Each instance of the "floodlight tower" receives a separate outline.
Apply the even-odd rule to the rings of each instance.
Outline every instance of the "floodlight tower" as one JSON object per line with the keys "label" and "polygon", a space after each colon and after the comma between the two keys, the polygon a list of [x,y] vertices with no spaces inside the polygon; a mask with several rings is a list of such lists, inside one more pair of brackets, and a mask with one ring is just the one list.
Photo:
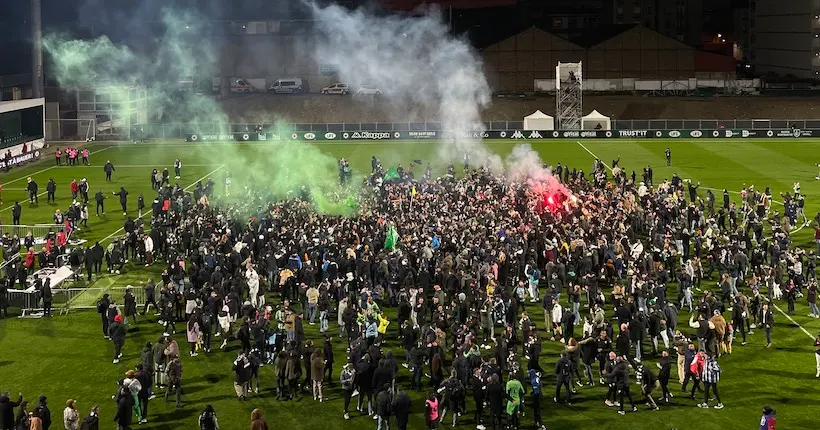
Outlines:
{"label": "floodlight tower", "polygon": [[556,68],[556,118],[558,122],[558,129],[563,130],[580,130],[583,114],[582,104],[583,98],[582,63],[563,63],[559,62]]}
{"label": "floodlight tower", "polygon": [[43,71],[42,42],[41,0],[30,0],[31,12],[31,25],[32,47],[32,82],[33,98],[39,98],[43,97],[44,86]]}

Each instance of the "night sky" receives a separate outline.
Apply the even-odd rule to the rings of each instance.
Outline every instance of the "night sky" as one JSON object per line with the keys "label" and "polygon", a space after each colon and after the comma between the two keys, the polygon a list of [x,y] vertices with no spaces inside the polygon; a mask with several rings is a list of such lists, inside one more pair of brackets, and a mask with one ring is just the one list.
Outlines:
{"label": "night sky", "polygon": [[[133,42],[152,37],[150,22],[159,20],[162,7],[175,6],[193,9],[215,21],[274,19],[307,19],[311,15],[298,0],[42,0],[42,19],[44,31],[64,31],[77,38],[95,37],[104,34],[116,41]],[[442,2],[452,1],[456,7],[501,4],[506,6],[478,9],[454,10],[452,18],[454,32],[468,36],[480,47],[532,26],[548,22],[550,9],[574,4],[572,0],[437,0]],[[30,18],[30,5],[28,0],[0,0],[0,28],[4,29],[0,44],[0,75],[27,73],[31,71]],[[367,5],[381,11],[385,5],[399,9],[407,9],[422,0],[323,0],[352,6]],[[706,0],[706,6],[720,4],[720,8],[741,5],[749,0]],[[126,19],[149,23],[133,29],[121,24]],[[444,20],[451,19],[446,9],[442,11]],[[588,0],[584,3],[596,2]]]}

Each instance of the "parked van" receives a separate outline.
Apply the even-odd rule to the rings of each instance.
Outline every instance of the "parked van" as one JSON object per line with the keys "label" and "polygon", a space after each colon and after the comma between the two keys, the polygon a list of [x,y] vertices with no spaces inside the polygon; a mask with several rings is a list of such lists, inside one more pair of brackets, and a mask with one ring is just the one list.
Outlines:
{"label": "parked van", "polygon": [[231,83],[231,92],[247,93],[256,92],[257,88],[244,79],[234,79]]}
{"label": "parked van", "polygon": [[269,92],[284,94],[307,93],[308,89],[307,81],[306,81],[301,78],[283,78],[275,81],[269,87]]}

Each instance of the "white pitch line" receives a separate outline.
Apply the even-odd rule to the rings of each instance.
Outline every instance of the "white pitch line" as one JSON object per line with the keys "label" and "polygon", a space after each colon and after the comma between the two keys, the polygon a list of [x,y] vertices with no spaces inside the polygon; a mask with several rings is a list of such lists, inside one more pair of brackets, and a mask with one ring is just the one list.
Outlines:
{"label": "white pitch line", "polygon": [[[576,141],[580,146],[596,159],[600,159],[600,158],[579,141]],[[709,190],[718,191],[723,191],[723,189],[714,188],[703,186],[702,188]],[[783,202],[772,199],[771,202],[783,205],[785,204]],[[742,194],[741,192],[728,190],[729,193],[740,195]],[[611,171],[614,170],[610,166],[604,163],[604,166]]]}
{"label": "white pitch line", "polygon": [[[579,141],[576,141],[580,146],[596,159],[599,160],[601,159],[595,154]],[[607,169],[613,172],[613,168],[612,168],[608,165],[607,164],[602,162]]]}
{"label": "white pitch line", "polygon": [[[183,189],[183,191],[187,191],[201,181],[208,178],[208,177],[225,167],[225,164],[223,164],[218,167],[201,178],[195,181]],[[106,241],[123,231],[125,227],[122,227],[104,238],[100,241],[101,243]],[[144,216],[151,212],[147,210],[143,215],[136,218],[136,220],[140,219]]]}
{"label": "white pitch line", "polygon": [[[11,180],[7,182],[3,183],[4,186],[27,178],[32,177],[51,170],[62,166],[52,166],[47,168],[46,168],[31,174]],[[107,150],[112,147],[107,147],[98,150],[90,152],[89,155],[96,154]],[[44,148],[40,150],[42,151],[44,149]],[[42,159],[46,157],[41,157]]]}
{"label": "white pitch line", "polygon": [[814,339],[814,336],[807,330],[804,327],[798,323],[790,316],[786,313],[778,306],[773,302],[771,302],[775,309],[777,310],[790,321],[804,332],[809,338]]}
{"label": "white pitch line", "polygon": [[[776,310],[777,310],[791,322],[803,331],[809,338],[814,339],[813,335],[801,325],[795,321],[792,317],[787,314],[776,304],[773,301],[772,304]],[[580,146],[596,159],[601,159],[598,157],[584,145],[580,141],[576,141]],[[721,191],[723,191],[715,188],[703,187],[706,189]],[[741,194],[740,192],[733,191],[729,191],[730,193]],[[609,165],[604,164],[610,171],[614,170],[608,166]],[[773,202],[778,203],[782,205],[783,203],[772,200]]]}
{"label": "white pitch line", "polygon": [[[157,168],[157,165],[114,165],[115,168]],[[215,163],[211,164],[199,164],[195,165],[189,164],[183,165],[182,168],[191,167],[207,167],[218,166],[221,164]],[[78,166],[67,166],[71,168],[100,168],[104,165],[97,165],[93,166],[89,165],[82,165]],[[53,167],[58,167],[57,165]],[[162,165],[158,167],[163,167]]]}

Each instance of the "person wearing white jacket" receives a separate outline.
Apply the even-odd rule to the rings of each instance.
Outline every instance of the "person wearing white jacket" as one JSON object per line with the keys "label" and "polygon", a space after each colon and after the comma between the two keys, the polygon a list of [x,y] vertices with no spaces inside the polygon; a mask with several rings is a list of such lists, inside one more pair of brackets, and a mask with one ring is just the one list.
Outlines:
{"label": "person wearing white jacket", "polygon": [[143,241],[144,239],[145,253],[145,257],[146,267],[153,264],[153,256],[154,244],[152,239],[149,235],[145,235]]}
{"label": "person wearing white jacket", "polygon": [[134,404],[133,408],[137,415],[139,421],[143,420],[142,412],[140,407],[139,398],[139,393],[142,389],[142,385],[136,377],[135,373],[132,369],[126,372],[126,378],[123,380],[122,385],[132,396],[134,400]]}
{"label": "person wearing white jacket", "polygon": [[554,341],[556,336],[562,337],[562,330],[561,325],[563,317],[563,309],[559,303],[555,302],[551,311],[554,331],[553,330],[553,335],[550,340]]}
{"label": "person wearing white jacket", "polygon": [[257,308],[265,302],[263,297],[261,302],[259,301],[260,297],[258,296],[259,288],[259,275],[249,263],[247,270],[245,274],[247,281],[249,289],[249,298],[253,307]]}

